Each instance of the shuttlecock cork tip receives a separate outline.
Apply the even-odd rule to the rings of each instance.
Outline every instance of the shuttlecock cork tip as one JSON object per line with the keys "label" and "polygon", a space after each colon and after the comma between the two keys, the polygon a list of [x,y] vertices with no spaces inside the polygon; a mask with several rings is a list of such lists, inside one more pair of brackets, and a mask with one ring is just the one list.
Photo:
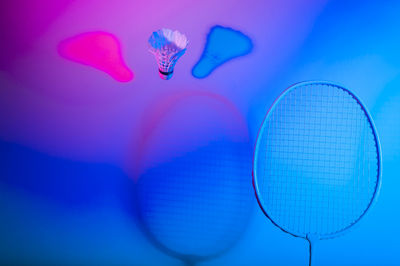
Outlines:
{"label": "shuttlecock cork tip", "polygon": [[160,70],[159,69],[159,74],[160,78],[164,80],[168,80],[172,78],[173,74],[173,71],[169,72],[164,72]]}

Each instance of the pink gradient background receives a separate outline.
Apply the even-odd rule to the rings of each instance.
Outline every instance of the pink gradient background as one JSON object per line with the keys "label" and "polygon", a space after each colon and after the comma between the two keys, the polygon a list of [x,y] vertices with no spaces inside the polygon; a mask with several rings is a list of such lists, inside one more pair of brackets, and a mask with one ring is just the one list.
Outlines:
{"label": "pink gradient background", "polygon": [[[4,130],[0,133],[3,139],[17,142],[53,155],[80,160],[122,163],[127,141],[137,134],[137,122],[145,108],[161,93],[183,89],[188,90],[199,88],[217,93],[231,100],[245,116],[249,109],[249,100],[265,89],[265,84],[282,68],[293,53],[299,48],[307,33],[311,29],[313,20],[321,9],[326,1],[286,1],[269,3],[262,1],[230,1],[232,8],[226,9],[225,4],[212,1],[192,2],[172,1],[166,5],[158,1],[120,1],[116,3],[107,1],[81,1],[77,0],[58,4],[47,1],[31,2],[40,10],[31,13],[23,8],[9,7],[14,25],[13,29],[1,29],[11,38],[9,50],[13,50],[13,56],[3,71],[1,79],[5,89],[1,98],[1,118]],[[120,83],[94,68],[72,63],[59,56],[57,48],[61,41],[78,34],[95,31],[109,32],[118,37],[125,62],[135,73],[135,80],[127,83]],[[191,77],[190,70],[201,54],[208,29],[215,24],[228,25],[242,31],[254,40],[254,52],[232,64],[228,64],[204,81]],[[154,59],[147,51],[147,40],[151,32],[162,27],[176,28],[185,33],[191,41],[189,49],[176,66],[176,76],[168,82],[159,79]],[[17,20],[16,17],[23,17],[28,13],[25,20]],[[230,75],[237,70],[242,75]],[[29,34],[31,28],[35,29],[35,34]],[[11,47],[22,47],[19,51]]]}

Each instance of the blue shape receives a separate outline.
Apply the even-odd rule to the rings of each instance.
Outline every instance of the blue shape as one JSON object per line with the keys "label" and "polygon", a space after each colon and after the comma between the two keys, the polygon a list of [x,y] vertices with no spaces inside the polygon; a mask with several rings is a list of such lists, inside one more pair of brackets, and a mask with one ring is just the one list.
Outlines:
{"label": "blue shape", "polygon": [[230,60],[237,57],[249,54],[253,48],[253,44],[250,38],[239,31],[234,30],[230,28],[219,26],[215,26],[211,28],[209,35],[208,33],[206,46],[200,59],[192,70],[192,75],[197,78],[204,78],[211,74],[216,68]]}

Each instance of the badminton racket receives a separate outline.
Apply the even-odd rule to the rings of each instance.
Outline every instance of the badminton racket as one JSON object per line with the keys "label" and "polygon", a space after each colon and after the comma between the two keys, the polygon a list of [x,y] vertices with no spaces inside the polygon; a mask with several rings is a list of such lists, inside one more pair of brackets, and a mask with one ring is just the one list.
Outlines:
{"label": "badminton racket", "polygon": [[377,197],[381,182],[381,156],[379,140],[371,117],[362,103],[354,94],[344,87],[323,81],[312,81],[295,84],[284,91],[273,104],[266,115],[257,137],[253,162],[253,184],[259,205],[266,216],[281,230],[294,236],[306,239],[309,243],[309,266],[312,262],[313,244],[318,240],[333,238],[344,233],[354,226],[368,211]]}

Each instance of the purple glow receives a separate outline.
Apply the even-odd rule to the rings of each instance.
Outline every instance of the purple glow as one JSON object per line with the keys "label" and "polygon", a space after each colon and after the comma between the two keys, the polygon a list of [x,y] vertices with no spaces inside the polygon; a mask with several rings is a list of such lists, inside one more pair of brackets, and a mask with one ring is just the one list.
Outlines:
{"label": "purple glow", "polygon": [[12,1],[0,1],[0,34],[2,41],[0,45],[0,70],[9,71],[9,69],[18,58],[31,50],[38,41],[39,39],[49,28],[66,10],[74,0],[61,0],[57,1],[47,0],[16,0]]}
{"label": "purple glow", "polygon": [[107,73],[116,80],[122,82],[127,82],[133,80],[133,73],[125,63],[122,55],[119,41],[114,35],[104,32],[91,32],[89,33],[85,33],[66,39],[59,44],[59,52],[61,56],[72,61],[93,67]]}

